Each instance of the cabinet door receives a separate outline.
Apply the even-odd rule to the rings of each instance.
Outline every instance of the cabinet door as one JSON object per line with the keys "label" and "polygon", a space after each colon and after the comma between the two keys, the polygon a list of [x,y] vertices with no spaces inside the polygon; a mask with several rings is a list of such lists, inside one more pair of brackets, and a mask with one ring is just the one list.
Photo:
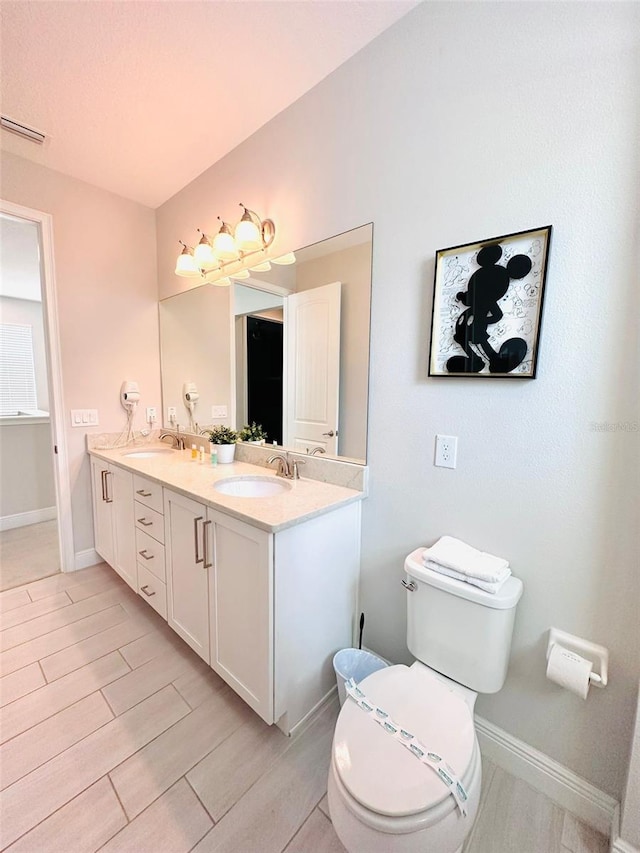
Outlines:
{"label": "cabinet door", "polygon": [[268,723],[273,724],[273,535],[210,509],[208,518],[213,521],[214,552],[212,581],[210,585],[211,639],[211,667]]}
{"label": "cabinet door", "polygon": [[165,554],[167,578],[167,617],[169,625],[208,663],[210,658],[208,598],[210,564],[205,558],[205,535],[206,507],[190,499],[165,489],[164,494],[165,534]]}
{"label": "cabinet door", "polygon": [[93,457],[91,463],[93,509],[95,548],[99,555],[108,563],[113,566],[115,554],[112,527],[112,492],[108,491],[111,485],[109,476],[109,464]]}
{"label": "cabinet door", "polygon": [[108,482],[110,495],[113,499],[112,508],[112,519],[114,550],[114,559],[111,565],[132,589],[138,591],[135,540],[134,499],[133,490],[133,474],[116,466],[110,465],[110,470],[107,478]]}

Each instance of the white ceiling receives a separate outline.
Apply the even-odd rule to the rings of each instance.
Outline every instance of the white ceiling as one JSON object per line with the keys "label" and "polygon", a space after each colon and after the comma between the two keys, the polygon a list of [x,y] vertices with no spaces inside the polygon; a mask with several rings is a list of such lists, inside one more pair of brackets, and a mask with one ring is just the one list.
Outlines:
{"label": "white ceiling", "polygon": [[3,149],[156,208],[334,70],[417,4],[417,0],[78,0],[1,0],[0,5],[0,65],[2,114],[45,133],[49,137],[42,147],[4,131],[0,135]]}

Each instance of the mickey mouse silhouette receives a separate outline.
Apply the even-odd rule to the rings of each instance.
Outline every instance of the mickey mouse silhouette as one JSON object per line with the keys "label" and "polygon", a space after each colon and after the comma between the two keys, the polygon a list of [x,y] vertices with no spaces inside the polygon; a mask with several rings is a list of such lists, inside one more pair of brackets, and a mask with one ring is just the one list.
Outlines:
{"label": "mickey mouse silhouette", "polygon": [[476,258],[480,267],[469,279],[467,292],[458,292],[455,298],[468,308],[461,313],[456,322],[453,337],[465,352],[466,356],[457,355],[449,358],[445,364],[449,373],[479,373],[488,364],[490,373],[510,373],[526,358],[527,344],[523,338],[512,338],[504,341],[497,353],[490,344],[488,327],[502,320],[503,314],[497,301],[506,295],[511,279],[523,279],[532,268],[532,260],[526,255],[520,254],[512,257],[505,266],[497,265],[503,253],[500,244],[491,244],[480,249]]}

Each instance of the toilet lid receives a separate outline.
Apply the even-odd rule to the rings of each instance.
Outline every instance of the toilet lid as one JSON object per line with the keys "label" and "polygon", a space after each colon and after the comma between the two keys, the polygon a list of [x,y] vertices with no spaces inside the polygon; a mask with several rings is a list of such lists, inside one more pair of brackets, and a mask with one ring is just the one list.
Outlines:
{"label": "toilet lid", "polygon": [[[365,807],[380,814],[392,816],[405,816],[429,809],[451,794],[433,770],[418,760],[348,697],[338,717],[333,744],[333,759],[341,780],[350,794]],[[462,780],[472,760],[475,741],[474,721],[470,708],[455,689],[442,682],[428,669],[398,665],[383,669],[367,677],[359,685],[369,700],[388,713],[393,721],[412,733],[427,748],[440,754]]]}

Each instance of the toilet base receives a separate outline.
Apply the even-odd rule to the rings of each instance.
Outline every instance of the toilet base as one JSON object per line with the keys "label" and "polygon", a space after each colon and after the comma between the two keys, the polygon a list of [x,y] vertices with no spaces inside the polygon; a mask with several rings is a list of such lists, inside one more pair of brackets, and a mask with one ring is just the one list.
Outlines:
{"label": "toilet base", "polygon": [[[384,816],[368,816],[379,819],[380,827],[374,827],[357,817],[352,809],[363,808],[354,803],[339,778],[333,762],[330,767],[328,782],[328,798],[329,810],[336,834],[349,853],[438,853],[460,853],[474,823],[479,803],[482,772],[479,750],[471,780],[465,781],[469,797],[467,805],[468,813],[465,818],[446,800],[429,813],[429,820],[420,828],[410,831],[400,831],[403,823],[414,819],[397,818],[391,819]],[[384,831],[383,823],[393,821],[395,831]]]}

